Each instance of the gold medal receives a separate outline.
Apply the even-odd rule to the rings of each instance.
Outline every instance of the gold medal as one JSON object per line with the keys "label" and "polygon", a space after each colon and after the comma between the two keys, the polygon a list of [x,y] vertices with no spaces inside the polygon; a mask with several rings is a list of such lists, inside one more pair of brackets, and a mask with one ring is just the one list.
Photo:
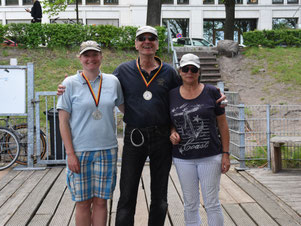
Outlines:
{"label": "gold medal", "polygon": [[102,118],[102,114],[101,113],[97,108],[92,114],[93,119],[98,120],[100,120]]}
{"label": "gold medal", "polygon": [[151,100],[152,98],[152,93],[151,92],[147,90],[147,92],[146,90],[143,94],[143,98],[146,100]]}

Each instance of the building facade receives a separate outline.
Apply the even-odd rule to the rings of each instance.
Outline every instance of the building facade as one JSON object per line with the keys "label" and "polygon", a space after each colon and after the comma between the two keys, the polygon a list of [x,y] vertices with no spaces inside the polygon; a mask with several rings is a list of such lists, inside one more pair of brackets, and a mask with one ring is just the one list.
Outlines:
{"label": "building facade", "polygon": [[[163,0],[161,17],[163,26],[170,20],[173,36],[180,35],[194,37],[204,37],[214,43],[223,38],[223,26],[225,18],[225,7],[221,0]],[[241,36],[242,32],[257,29],[259,30],[277,28],[283,26],[294,28],[301,28],[301,7],[300,0],[236,0],[235,13],[236,22],[235,25],[235,39],[242,43]],[[83,24],[111,24],[117,26],[141,26],[146,24],[147,0],[79,0],[79,18]],[[3,25],[10,23],[30,23],[31,15],[24,10],[32,7],[32,0],[0,0],[0,19]],[[60,12],[58,16],[52,17],[43,13],[42,23],[47,23],[54,22],[58,23],[69,22],[76,19],[75,4],[69,4],[65,12]],[[42,6],[44,2],[41,0]]]}

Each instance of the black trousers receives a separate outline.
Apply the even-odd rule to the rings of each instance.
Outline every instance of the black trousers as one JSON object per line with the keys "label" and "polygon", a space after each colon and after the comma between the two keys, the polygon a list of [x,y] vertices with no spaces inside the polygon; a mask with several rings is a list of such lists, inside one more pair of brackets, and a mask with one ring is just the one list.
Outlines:
{"label": "black trousers", "polygon": [[134,226],[134,219],[137,197],[139,183],[144,165],[147,157],[149,157],[150,162],[151,188],[151,200],[149,217],[148,222],[148,226],[163,226],[164,224],[168,205],[167,202],[167,190],[169,174],[172,159],[171,156],[171,144],[169,140],[170,130],[169,126],[163,127],[155,127],[141,128],[140,130],[144,137],[144,144],[140,147],[136,147],[132,144],[130,136],[132,131],[134,128],[127,126],[125,130],[124,145],[122,158],[122,162],[120,184],[120,196],[117,208],[116,222],[116,226]]}

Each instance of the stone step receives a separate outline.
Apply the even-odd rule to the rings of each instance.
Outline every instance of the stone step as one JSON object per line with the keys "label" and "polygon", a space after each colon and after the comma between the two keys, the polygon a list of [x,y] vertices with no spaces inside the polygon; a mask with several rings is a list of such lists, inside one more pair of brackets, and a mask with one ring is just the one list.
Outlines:
{"label": "stone step", "polygon": [[208,79],[206,78],[211,79],[220,79],[221,78],[221,74],[219,73],[209,73],[211,74],[205,73],[201,73],[201,77],[205,79],[205,78]]}

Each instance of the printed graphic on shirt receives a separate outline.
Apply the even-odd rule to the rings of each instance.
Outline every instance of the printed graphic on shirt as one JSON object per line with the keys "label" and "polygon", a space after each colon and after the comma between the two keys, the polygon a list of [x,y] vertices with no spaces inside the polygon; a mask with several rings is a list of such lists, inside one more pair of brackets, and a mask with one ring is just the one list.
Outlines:
{"label": "printed graphic on shirt", "polygon": [[192,105],[184,104],[179,107],[171,108],[171,112],[174,117],[174,123],[175,127],[181,138],[179,152],[183,155],[187,154],[187,152],[197,150],[202,151],[202,149],[208,148],[209,144],[210,137],[209,124],[209,119],[202,119],[198,113],[203,106],[203,104],[198,104]]}

